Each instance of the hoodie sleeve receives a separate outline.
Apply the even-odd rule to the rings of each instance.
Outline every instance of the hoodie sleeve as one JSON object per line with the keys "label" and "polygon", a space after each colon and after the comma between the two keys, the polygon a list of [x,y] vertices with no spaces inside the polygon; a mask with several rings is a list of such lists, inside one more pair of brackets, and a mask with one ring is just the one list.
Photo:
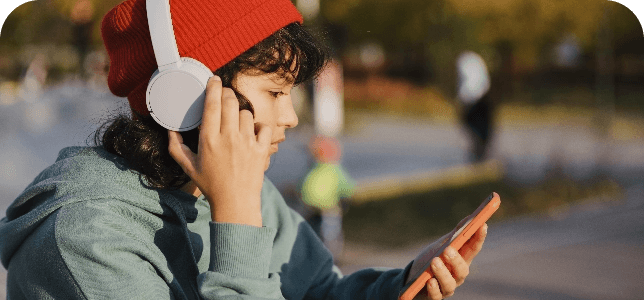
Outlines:
{"label": "hoodie sleeve", "polygon": [[[328,299],[339,300],[384,300],[397,299],[399,293],[403,286],[405,277],[411,265],[411,262],[403,269],[377,268],[368,268],[357,271],[349,275],[344,276],[334,262],[332,255],[324,246],[322,242],[306,222],[302,220],[299,224],[298,234],[295,241],[288,266],[283,268],[282,281],[286,284],[292,282],[301,282],[302,278],[309,278],[309,287],[302,298],[307,299],[324,300]],[[283,287],[285,294],[291,294],[288,287]]]}
{"label": "hoodie sleeve", "polygon": [[273,243],[276,232],[275,228],[249,226],[245,225],[210,222],[210,229],[211,249],[209,270],[199,275],[198,280],[199,292],[206,299],[284,299],[281,292],[281,284],[279,274],[269,272]]}
{"label": "hoodie sleeve", "polygon": [[402,287],[407,268],[401,269],[370,268],[359,271],[344,277],[334,262],[332,255],[306,221],[296,212],[287,206],[280,194],[268,181],[262,195],[263,209],[264,225],[270,227],[278,229],[276,237],[273,242],[272,264],[269,268],[271,272],[280,274],[281,278],[283,295],[286,299],[341,300],[345,299],[349,300],[364,299],[374,300],[385,299],[397,299],[398,294]]}

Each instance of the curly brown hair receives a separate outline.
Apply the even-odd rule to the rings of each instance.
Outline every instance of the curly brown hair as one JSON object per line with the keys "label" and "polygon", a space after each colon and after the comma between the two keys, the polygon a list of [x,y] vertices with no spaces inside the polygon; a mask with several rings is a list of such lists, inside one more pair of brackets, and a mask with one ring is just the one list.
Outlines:
{"label": "curly brown hair", "polygon": [[[94,134],[94,143],[110,152],[126,159],[130,169],[140,174],[145,180],[146,184],[153,188],[170,189],[178,189],[191,180],[171,156],[168,151],[168,137],[167,130],[155,122],[151,116],[143,116],[133,113],[133,115],[119,114],[101,125]],[[248,99],[236,91],[232,84],[235,77],[239,72],[257,71],[267,73],[277,73],[287,78],[291,78],[296,85],[317,76],[329,59],[329,52],[305,29],[297,23],[292,23],[276,32],[240,55],[230,62],[213,72],[221,77],[223,86],[234,90],[240,103],[240,110],[245,109],[254,114],[254,109]],[[181,133],[185,144],[196,154],[198,141],[198,128]]]}

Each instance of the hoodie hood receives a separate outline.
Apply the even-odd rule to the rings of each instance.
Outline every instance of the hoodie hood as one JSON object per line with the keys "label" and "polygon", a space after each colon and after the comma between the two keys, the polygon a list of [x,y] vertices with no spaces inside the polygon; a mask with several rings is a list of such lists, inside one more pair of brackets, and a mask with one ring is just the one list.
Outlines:
{"label": "hoodie hood", "polygon": [[50,215],[63,206],[83,201],[102,199],[115,199],[157,215],[161,215],[172,218],[178,217],[186,222],[193,222],[198,214],[194,204],[198,198],[179,190],[162,190],[147,187],[140,175],[127,167],[126,160],[99,147],[69,147],[60,151],[56,162],[40,173],[14,201],[6,211],[6,217],[0,220],[0,259],[4,267],[8,267],[10,259],[26,238]]}

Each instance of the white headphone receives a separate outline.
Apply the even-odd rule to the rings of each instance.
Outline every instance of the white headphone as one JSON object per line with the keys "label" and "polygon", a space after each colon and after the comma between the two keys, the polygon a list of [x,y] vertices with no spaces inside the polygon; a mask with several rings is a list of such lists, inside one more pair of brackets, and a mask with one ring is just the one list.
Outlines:
{"label": "white headphone", "polygon": [[201,124],[206,85],[209,78],[214,76],[211,70],[202,63],[189,57],[180,57],[174,33],[170,11],[170,0],[146,0],[147,16],[151,38],[158,68],[151,77],[146,92],[146,103],[151,116],[162,126],[172,131],[187,131],[195,128]]}

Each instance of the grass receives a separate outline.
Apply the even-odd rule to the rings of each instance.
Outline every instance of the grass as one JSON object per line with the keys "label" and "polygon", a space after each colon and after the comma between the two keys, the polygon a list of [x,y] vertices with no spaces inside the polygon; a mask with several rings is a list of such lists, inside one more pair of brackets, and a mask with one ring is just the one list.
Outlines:
{"label": "grass", "polygon": [[494,214],[489,223],[517,216],[535,213],[548,213],[554,216],[563,213],[571,204],[590,199],[605,199],[612,200],[619,199],[623,189],[610,179],[599,176],[582,182],[572,180],[561,175],[552,175],[545,181],[534,186],[519,186],[505,179],[500,179],[496,181],[475,183],[467,186],[445,188],[422,193],[416,193],[350,206],[344,217],[343,224],[347,242],[357,243],[390,248],[396,248],[416,244],[418,240],[426,240],[447,233],[463,218],[476,209],[482,200],[493,191],[499,193],[502,203],[498,211]]}

